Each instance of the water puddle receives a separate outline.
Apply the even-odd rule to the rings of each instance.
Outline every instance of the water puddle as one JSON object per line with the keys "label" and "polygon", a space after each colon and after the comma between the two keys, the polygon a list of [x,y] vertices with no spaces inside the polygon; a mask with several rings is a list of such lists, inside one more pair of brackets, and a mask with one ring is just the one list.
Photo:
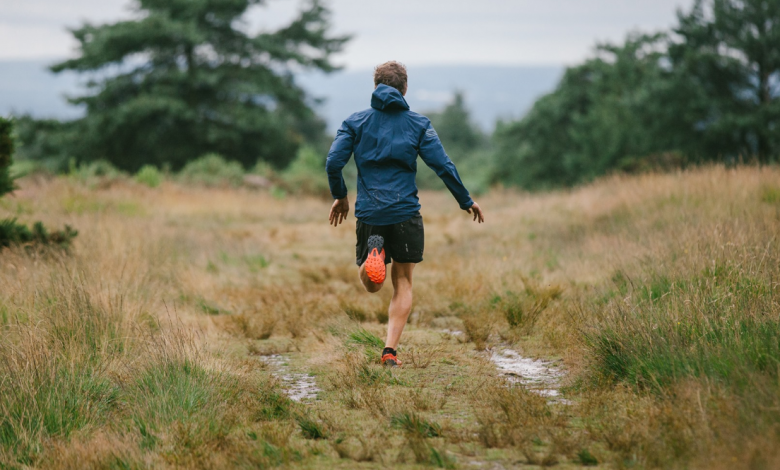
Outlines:
{"label": "water puddle", "polygon": [[464,332],[459,330],[445,329],[441,329],[440,332],[446,335],[449,335],[455,337],[463,337],[465,336]]}
{"label": "water puddle", "polygon": [[542,396],[550,398],[553,403],[571,404],[568,400],[562,399],[559,391],[560,380],[565,374],[550,362],[526,357],[511,349],[504,349],[499,351],[493,351],[490,357],[491,361],[498,367],[499,373],[512,383],[520,383],[532,391]]}
{"label": "water puddle", "polygon": [[316,400],[318,392],[321,391],[317,386],[314,378],[304,373],[291,372],[289,367],[286,363],[286,359],[282,356],[278,354],[267,356],[263,356],[262,360],[271,366],[275,369],[274,375],[281,381],[282,388],[291,400],[298,402],[308,402]]}

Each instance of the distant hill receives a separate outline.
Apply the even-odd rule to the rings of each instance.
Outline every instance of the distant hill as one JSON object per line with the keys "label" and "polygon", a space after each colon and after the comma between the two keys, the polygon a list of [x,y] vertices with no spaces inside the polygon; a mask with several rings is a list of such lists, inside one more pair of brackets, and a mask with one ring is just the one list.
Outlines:
{"label": "distant hill", "polygon": [[[459,66],[439,66],[409,67],[409,91],[407,99],[413,109],[420,112],[440,110],[451,98],[455,90],[462,90],[475,121],[486,130],[492,130],[498,118],[516,118],[522,116],[539,96],[553,90],[563,71],[563,67],[500,66],[463,65]],[[0,115],[28,113],[38,117],[75,118],[83,111],[67,104],[63,95],[79,92],[79,78],[71,73],[53,75],[45,68],[54,61],[0,61]],[[315,108],[327,120],[329,131],[335,131],[343,120],[351,113],[368,107],[373,86],[372,70],[355,70],[326,75],[318,73],[305,74],[298,77],[299,83],[315,97],[325,99]]]}
{"label": "distant hill", "polygon": [[[553,90],[563,73],[564,67],[496,66],[441,66],[409,67],[409,91],[406,98],[412,109],[421,112],[439,110],[450,101],[456,89],[465,92],[466,103],[475,121],[486,130],[492,130],[498,118],[515,118],[523,116],[538,97]],[[344,71],[327,77],[320,74],[299,76],[299,82],[316,96],[328,98],[319,108],[320,114],[326,118],[330,129],[336,130],[341,122],[352,113],[369,107],[373,85],[372,70]]]}

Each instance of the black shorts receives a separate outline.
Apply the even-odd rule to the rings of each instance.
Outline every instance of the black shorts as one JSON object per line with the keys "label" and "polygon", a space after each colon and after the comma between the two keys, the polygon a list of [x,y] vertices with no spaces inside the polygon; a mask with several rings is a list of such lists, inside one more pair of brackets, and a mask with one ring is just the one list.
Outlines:
{"label": "black shorts", "polygon": [[368,255],[367,239],[372,235],[380,235],[384,238],[385,264],[389,264],[393,260],[400,263],[418,263],[423,260],[424,242],[424,230],[422,216],[418,213],[406,221],[391,225],[378,226],[368,225],[358,220],[356,226],[357,241],[356,248],[356,263],[359,267],[364,263]]}

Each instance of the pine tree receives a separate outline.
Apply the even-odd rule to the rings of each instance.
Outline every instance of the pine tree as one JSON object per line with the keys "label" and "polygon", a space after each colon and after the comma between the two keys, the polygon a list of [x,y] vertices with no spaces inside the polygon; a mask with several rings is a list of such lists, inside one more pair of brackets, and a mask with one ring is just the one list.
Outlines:
{"label": "pine tree", "polygon": [[90,73],[93,80],[86,95],[70,99],[73,104],[85,105],[87,116],[73,125],[78,127],[71,140],[71,154],[82,159],[106,159],[123,169],[134,171],[145,164],[168,165],[175,169],[206,153],[217,153],[248,166],[261,158],[277,166],[288,164],[303,141],[317,137],[325,128],[308,105],[305,92],[294,83],[293,71],[309,68],[329,72],[336,69],[330,60],[331,54],[339,51],[348,38],[329,35],[328,10],[317,0],[305,4],[298,17],[282,29],[252,35],[241,29],[241,18],[250,6],[263,4],[265,0],[137,0],[135,19],[102,25],[85,24],[72,32],[79,44],[79,57],[54,65],[53,72],[68,70]]}
{"label": "pine tree", "polygon": [[10,192],[14,189],[13,178],[11,177],[10,170],[14,148],[14,142],[12,136],[12,122],[0,116],[0,197]]}
{"label": "pine tree", "polygon": [[780,156],[780,140],[777,135],[780,124],[780,33],[780,3],[776,0],[697,0],[690,12],[679,14],[679,25],[675,30],[680,40],[670,46],[669,53],[672,65],[701,90],[700,108],[704,110],[700,117],[700,127],[713,152],[741,154],[744,158],[757,157],[760,162],[768,162]]}
{"label": "pine tree", "polygon": [[458,153],[466,153],[472,151],[484,143],[485,139],[478,127],[472,123],[469,112],[465,105],[464,97],[462,91],[456,91],[452,102],[447,105],[442,112],[429,114],[429,116],[436,131],[448,151],[454,150]]}
{"label": "pine tree", "polygon": [[[52,244],[64,248],[68,247],[73,238],[77,235],[77,231],[66,225],[64,230],[51,232],[47,230],[41,222],[36,222],[31,229],[25,225],[17,223],[16,219],[1,219],[0,224],[0,248],[18,244],[42,244],[47,245]],[[13,121],[0,117],[0,197],[14,190],[14,179],[10,172],[11,165],[13,161],[14,144],[13,129]]]}

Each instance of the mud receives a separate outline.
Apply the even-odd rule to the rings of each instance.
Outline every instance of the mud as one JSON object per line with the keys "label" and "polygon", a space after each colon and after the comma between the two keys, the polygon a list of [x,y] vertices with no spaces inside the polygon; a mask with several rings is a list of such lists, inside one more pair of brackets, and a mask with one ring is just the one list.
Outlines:
{"label": "mud", "polygon": [[282,388],[291,400],[298,402],[309,402],[317,399],[317,394],[322,390],[317,387],[315,378],[304,373],[292,372],[286,363],[286,359],[282,355],[275,354],[268,356],[264,356],[263,360],[275,369],[274,374],[281,382]]}
{"label": "mud", "polygon": [[490,359],[497,366],[499,373],[512,383],[520,383],[532,391],[542,396],[551,398],[553,402],[568,404],[569,402],[561,397],[560,390],[560,380],[565,374],[551,362],[525,357],[512,349],[492,350]]}

